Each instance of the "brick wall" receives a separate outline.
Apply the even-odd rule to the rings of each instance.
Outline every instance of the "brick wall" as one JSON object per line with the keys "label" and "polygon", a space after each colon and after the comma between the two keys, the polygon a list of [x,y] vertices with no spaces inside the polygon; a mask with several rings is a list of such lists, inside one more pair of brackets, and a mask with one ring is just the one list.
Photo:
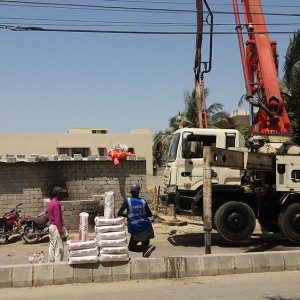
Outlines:
{"label": "brick wall", "polygon": [[146,160],[131,160],[121,161],[120,165],[114,166],[113,161],[107,161],[61,161],[28,163],[24,162],[10,163],[0,163],[0,215],[22,202],[21,210],[21,214],[32,215],[36,215],[44,210],[44,199],[50,198],[53,187],[57,186],[61,186],[68,189],[69,195],[62,204],[63,208],[63,215],[67,228],[72,229],[78,229],[78,216],[81,211],[85,211],[91,213],[91,219],[93,213],[99,211],[103,202],[102,197],[94,195],[101,195],[108,191],[115,191],[116,208],[119,208],[124,198],[128,193],[130,183],[138,181],[141,185],[141,198],[146,196]]}

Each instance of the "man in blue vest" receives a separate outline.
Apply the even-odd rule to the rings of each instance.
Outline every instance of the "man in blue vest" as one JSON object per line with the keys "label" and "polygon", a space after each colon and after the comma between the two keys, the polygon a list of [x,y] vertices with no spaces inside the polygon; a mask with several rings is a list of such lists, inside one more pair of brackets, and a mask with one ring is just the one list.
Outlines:
{"label": "man in blue vest", "polygon": [[[129,246],[129,250],[133,252],[142,252],[144,257],[149,257],[156,247],[150,244],[150,239],[154,237],[154,233],[151,221],[150,222],[149,217],[152,217],[152,213],[145,199],[139,197],[140,189],[139,183],[132,183],[130,189],[131,197],[126,197],[117,215],[119,216],[123,216],[127,218],[128,231],[131,235]],[[127,214],[123,214],[125,210],[127,210]]]}

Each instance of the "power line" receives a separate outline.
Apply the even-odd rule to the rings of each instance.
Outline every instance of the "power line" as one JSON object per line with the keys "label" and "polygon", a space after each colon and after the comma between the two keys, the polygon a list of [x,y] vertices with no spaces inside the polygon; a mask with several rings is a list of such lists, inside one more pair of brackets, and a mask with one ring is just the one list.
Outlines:
{"label": "power line", "polygon": [[[91,23],[101,25],[105,24],[106,25],[135,25],[137,26],[144,25],[179,26],[195,26],[197,23],[188,22],[190,23],[184,22],[156,22],[134,21],[115,21],[97,20],[75,19],[64,19],[42,18],[33,18],[11,17],[6,17],[0,16],[0,20],[14,20],[34,22],[38,21],[59,22],[69,23],[70,22],[87,23]],[[267,26],[296,26],[300,25],[300,23],[295,22],[291,23],[266,23]],[[214,23],[214,26],[236,26],[236,23]],[[257,23],[253,23],[253,25],[262,25]],[[75,24],[76,26],[80,26],[80,24]],[[29,23],[33,25],[37,23]],[[206,23],[204,26],[208,26]],[[244,25],[246,24],[241,24]]]}
{"label": "power line", "polygon": [[[195,5],[195,2],[184,2],[164,1],[152,1],[132,0],[100,0],[104,2],[108,2],[113,3],[111,2],[120,3],[130,3],[149,4],[157,4],[178,5]],[[300,5],[295,5],[269,4],[261,4],[262,7],[266,7],[291,8],[299,8],[300,6]],[[47,4],[47,2],[42,2],[22,1],[4,1],[4,0],[0,2],[10,2],[27,3],[31,3]],[[210,4],[211,7],[220,6],[232,6],[232,4],[226,3],[212,3],[214,4]],[[65,5],[69,5],[71,4],[65,3],[57,3],[56,4]],[[254,5],[250,4],[249,7],[254,7],[258,5]]]}
{"label": "power line", "polygon": [[[49,7],[53,8],[74,9],[78,9],[99,10],[120,11],[143,12],[149,12],[170,13],[196,13],[196,9],[177,9],[155,8],[134,7],[118,6],[91,5],[87,4],[71,4],[52,2],[25,1],[17,0],[0,0],[0,5],[11,6],[15,6],[15,5],[19,6],[28,7]],[[281,16],[295,16],[299,17],[300,14],[290,13],[264,13],[264,15]],[[228,15],[234,14],[234,12],[228,11],[213,11],[214,14],[230,14]],[[206,13],[208,11],[203,11]]]}
{"label": "power line", "polygon": [[[51,28],[31,27],[15,26],[9,25],[11,26],[0,24],[0,28],[5,29],[9,29],[13,31],[32,31],[51,32],[55,32],[78,33],[97,33],[120,34],[126,34],[149,35],[195,35],[198,33],[195,31],[191,32],[177,31],[135,31],[113,30],[95,30],[73,29],[57,29]],[[294,31],[270,31],[268,32],[253,32],[250,34],[294,34]],[[234,30],[233,32],[227,31],[221,31],[217,32],[213,32],[214,35],[235,35],[237,34]],[[207,35],[212,34],[209,32],[202,32],[201,34]]]}

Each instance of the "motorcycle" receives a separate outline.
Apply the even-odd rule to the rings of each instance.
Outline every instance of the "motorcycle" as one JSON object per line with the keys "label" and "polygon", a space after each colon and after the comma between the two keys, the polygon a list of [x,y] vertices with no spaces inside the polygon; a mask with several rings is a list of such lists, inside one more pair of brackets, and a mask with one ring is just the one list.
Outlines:
{"label": "motorcycle", "polygon": [[48,217],[48,213],[49,212],[45,211],[39,215],[35,217],[31,217],[31,216],[23,218],[20,221],[22,228],[20,233],[25,243],[30,244],[38,243],[43,237],[48,235],[49,233],[49,227],[50,225]]}
{"label": "motorcycle", "polygon": [[22,211],[17,208],[23,204],[21,203],[17,205],[16,206],[16,207],[7,212],[1,217],[0,218],[0,244],[5,244],[7,243],[9,238],[12,234],[19,233],[21,228],[21,224],[19,223],[20,217],[19,212]]}

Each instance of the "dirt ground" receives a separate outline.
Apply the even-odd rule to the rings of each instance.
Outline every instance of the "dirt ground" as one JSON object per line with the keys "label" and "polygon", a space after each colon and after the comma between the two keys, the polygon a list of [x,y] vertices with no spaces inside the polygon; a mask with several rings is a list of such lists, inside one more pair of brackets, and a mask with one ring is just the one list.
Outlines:
{"label": "dirt ground", "polygon": [[[153,224],[155,234],[155,238],[151,240],[151,244],[155,245],[157,248],[151,257],[163,257],[193,255],[200,255],[205,253],[204,234],[202,225],[202,221],[190,219],[183,216],[177,215],[177,220],[186,222],[185,226],[164,225],[161,220],[170,221],[174,220],[171,214],[166,215],[161,211]],[[300,250],[300,247],[297,247],[288,241],[280,234],[261,233],[259,225],[254,234],[246,241],[238,243],[232,243],[225,240],[216,232],[212,230],[212,253],[239,253],[269,251],[296,250]],[[31,245],[25,244],[19,235],[15,235],[9,239],[8,244],[0,245],[0,265],[24,264],[28,264],[28,257],[34,254],[43,251],[45,255],[45,262],[48,258],[48,237],[46,237],[38,244]],[[163,185],[163,175],[157,176],[147,176],[147,188],[149,189]],[[78,239],[78,232],[71,232],[68,239]],[[130,252],[130,257],[141,257],[141,253],[134,253]],[[90,238],[94,238],[93,226],[90,226]],[[68,254],[65,246],[65,251],[64,260],[68,261]],[[127,235],[128,240],[131,237]]]}

